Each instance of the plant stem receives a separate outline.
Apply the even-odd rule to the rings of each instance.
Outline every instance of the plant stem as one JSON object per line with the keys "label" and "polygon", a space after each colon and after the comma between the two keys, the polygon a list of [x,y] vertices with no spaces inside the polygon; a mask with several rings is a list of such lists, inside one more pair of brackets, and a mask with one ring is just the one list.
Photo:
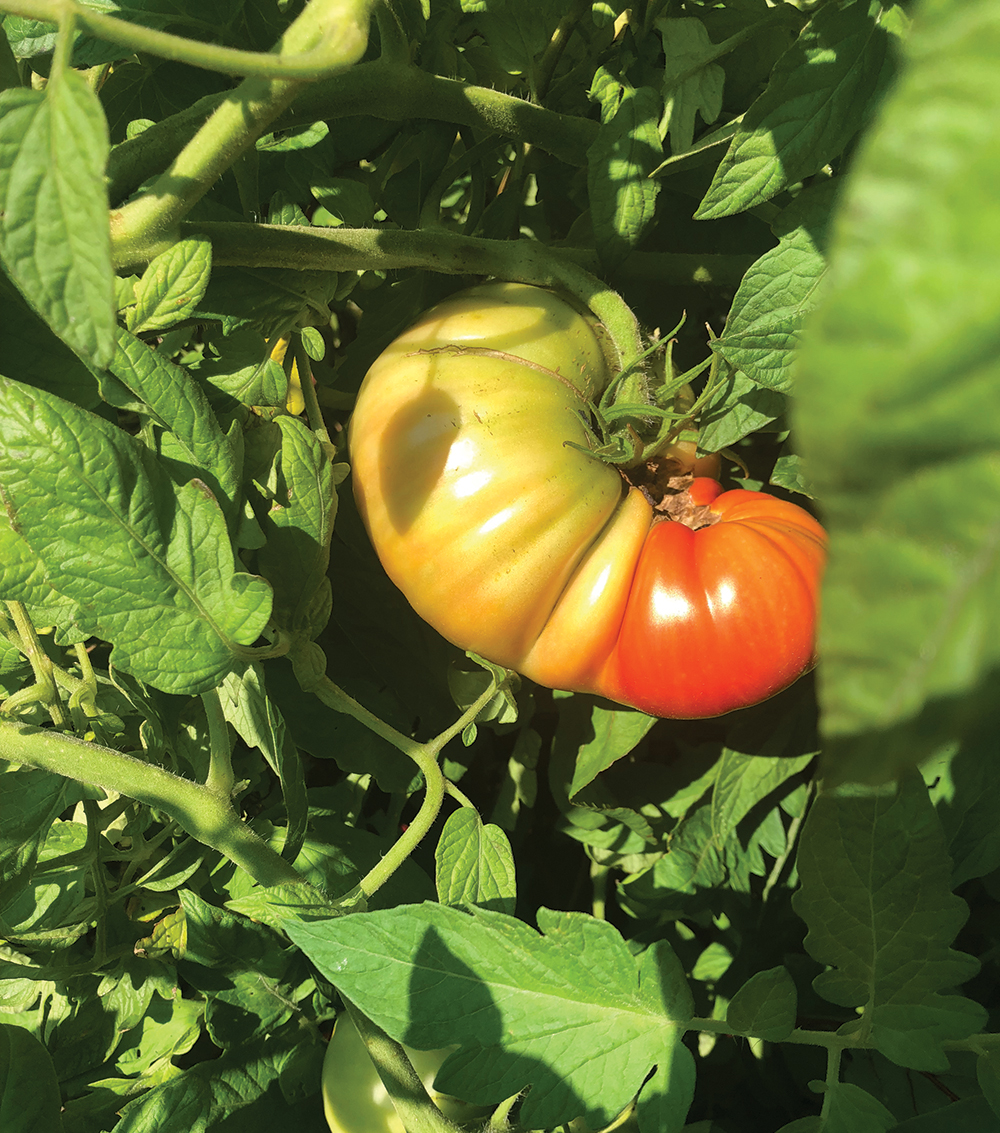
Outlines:
{"label": "plant stem", "polygon": [[635,316],[618,294],[570,258],[530,241],[501,241],[462,236],[438,231],[427,232],[386,229],[308,229],[289,226],[208,223],[182,225],[182,235],[204,235],[212,241],[214,265],[251,264],[255,266],[349,271],[362,267],[374,270],[420,267],[448,274],[476,274],[564,290],[579,298],[603,323],[617,349],[622,367],[643,353]]}
{"label": "plant stem", "polygon": [[[306,80],[318,78],[340,63],[340,42],[336,32],[305,51],[288,50],[277,54],[235,49],[157,30],[104,14],[69,0],[3,0],[2,8],[6,12],[31,19],[54,22],[72,18],[98,38],[123,46],[129,53],[148,54],[227,74],[268,78]],[[355,7],[349,0],[323,22],[326,26],[340,32],[340,25],[349,23]]]}
{"label": "plant stem", "polygon": [[20,639],[19,647],[31,664],[40,698],[48,710],[53,724],[58,729],[66,728],[68,724],[54,674],[54,666],[44,649],[23,603],[10,601],[6,603],[13,619]]}
{"label": "plant stem", "polygon": [[432,1100],[401,1045],[392,1039],[348,1000],[342,996],[349,1015],[361,1038],[407,1133],[453,1133],[457,1127],[447,1120]]}
{"label": "plant stem", "polygon": [[198,841],[223,853],[264,886],[303,882],[302,877],[244,824],[228,800],[203,786],[188,781],[154,764],[148,764],[132,756],[69,736],[17,722],[0,721],[0,758],[23,765],[39,768],[82,782],[113,791],[165,812]]}
{"label": "plant stem", "polygon": [[[177,224],[228,168],[248,149],[294,98],[302,86],[301,80],[248,77],[221,103],[147,193],[111,213],[112,247],[119,264],[132,265],[143,263],[175,241]],[[312,0],[281,38],[281,51],[290,54],[310,52],[320,44],[328,55],[327,69],[348,67],[362,55],[367,42],[368,12],[373,0]],[[327,35],[330,27],[336,28],[337,35]]]}
{"label": "plant stem", "polygon": [[393,729],[330,681],[325,672],[326,660],[321,648],[314,643],[304,643],[290,652],[296,677],[303,691],[314,694],[325,704],[356,719],[411,759],[422,773],[425,781],[425,795],[417,814],[386,854],[360,882],[358,889],[367,898],[379,889],[410,855],[430,829],[439,814],[445,793],[445,778],[438,762],[438,756],[445,746],[474,720],[496,694],[496,682],[491,680],[482,694],[450,727],[426,743],[421,743]]}
{"label": "plant stem", "polygon": [[[418,116],[525,142],[577,167],[585,166],[587,150],[596,136],[598,125],[590,119],[561,114],[498,91],[426,73],[411,64],[396,64],[382,58],[356,65],[345,74],[303,86],[293,102],[271,125],[276,130],[291,129],[322,120],[368,115],[387,121],[409,122],[419,110]],[[204,121],[230,95],[213,93],[113,148],[108,163],[109,199],[116,204],[172,161]]]}
{"label": "plant stem", "polygon": [[228,726],[217,688],[201,695],[209,727],[210,755],[209,771],[206,777],[205,787],[222,798],[229,799],[232,794],[234,783],[234,775],[232,766],[230,737]]}

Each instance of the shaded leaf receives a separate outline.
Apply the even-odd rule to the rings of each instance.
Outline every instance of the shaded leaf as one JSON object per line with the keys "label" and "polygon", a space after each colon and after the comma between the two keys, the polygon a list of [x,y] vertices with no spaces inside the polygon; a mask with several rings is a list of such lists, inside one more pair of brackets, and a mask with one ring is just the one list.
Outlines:
{"label": "shaded leaf", "polygon": [[774,1042],[789,1038],[796,1025],[797,995],[795,984],[785,967],[779,966],[755,974],[742,985],[728,1005],[726,1021],[736,1031]]}
{"label": "shaded leaf", "polygon": [[522,1121],[529,1127],[551,1127],[583,1114],[592,1129],[606,1123],[627,1104],[654,1063],[691,1057],[676,1049],[693,1004],[679,963],[664,941],[634,959],[613,926],[581,914],[539,911],[541,935],[514,918],[480,910],[473,917],[445,906],[426,904],[416,908],[354,915],[323,923],[286,925],[290,936],[351,1001],[394,1038],[420,1050],[460,1043],[437,1075],[436,1087],[479,1105],[496,1104],[530,1084],[522,1106]]}
{"label": "shaded leaf", "polygon": [[666,62],[663,81],[664,112],[660,132],[664,139],[669,135],[673,155],[686,151],[692,144],[697,113],[706,124],[714,122],[721,112],[725,74],[721,66],[711,60],[715,50],[703,23],[698,19],[687,17],[657,20],[655,26],[662,38]]}
{"label": "shaded leaf", "polygon": [[824,590],[820,685],[826,734],[845,738],[831,749],[830,772],[878,781],[935,750],[959,725],[960,703],[1000,662],[1000,369],[996,313],[1000,306],[1000,231],[995,204],[1000,148],[1000,76],[993,64],[1000,46],[1000,15],[992,4],[948,2],[921,8],[909,44],[909,61],[855,163],[834,236],[829,287],[802,343],[797,430],[831,535],[831,563]]}
{"label": "shaded leaf", "polygon": [[795,909],[810,928],[804,945],[812,957],[830,968],[813,981],[818,994],[843,1007],[864,1008],[864,1017],[850,1028],[866,1027],[876,1048],[897,1064],[921,1070],[942,1071],[949,1066],[942,1044],[945,1039],[962,1039],[980,1029],[986,1019],[982,1007],[957,995],[940,995],[941,990],[959,985],[978,971],[978,961],[949,947],[968,915],[967,905],[950,891],[950,867],[942,831],[921,778],[907,775],[897,791],[822,793],[812,807],[803,832],[797,861],[802,886],[793,899]]}
{"label": "shaded leaf", "polygon": [[695,216],[704,220],[728,216],[767,201],[784,188],[811,175],[840,154],[870,114],[884,76],[887,34],[878,24],[882,6],[875,0],[856,0],[852,2],[821,5],[793,45],[779,58],[765,92],[750,106]]}

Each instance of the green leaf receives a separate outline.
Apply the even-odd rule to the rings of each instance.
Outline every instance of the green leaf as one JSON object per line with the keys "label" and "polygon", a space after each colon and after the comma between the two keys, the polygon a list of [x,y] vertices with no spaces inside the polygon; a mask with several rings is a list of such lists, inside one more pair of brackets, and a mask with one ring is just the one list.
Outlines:
{"label": "green leaf", "polygon": [[557,747],[568,752],[575,752],[575,763],[567,794],[571,798],[591,782],[603,771],[630,753],[657,722],[656,718],[619,706],[607,707],[582,697],[575,697],[559,703],[559,724],[555,742]]}
{"label": "green leaf", "polygon": [[694,217],[704,220],[732,215],[768,200],[784,188],[811,175],[838,156],[870,115],[876,94],[884,81],[887,35],[878,23],[882,7],[876,0],[855,0],[849,3],[832,3],[821,6],[794,43],[777,62],[766,90],[749,108]]}
{"label": "green leaf", "polygon": [[202,236],[179,241],[150,262],[136,286],[136,305],[128,310],[127,327],[135,335],[163,330],[176,325],[192,315],[202,300],[210,278],[212,257],[210,241]]}
{"label": "green leaf", "polygon": [[478,906],[513,915],[516,898],[515,870],[513,856],[508,838],[499,827],[491,824],[484,825],[474,809],[463,807],[450,815],[444,826],[435,852],[437,893],[440,903],[459,907]]}
{"label": "green leaf", "polygon": [[727,839],[732,831],[755,806],[790,778],[809,765],[817,753],[807,753],[795,756],[780,755],[770,756],[765,752],[755,755],[747,755],[725,747],[717,766],[717,776],[713,791],[711,805],[712,836],[720,846]]}
{"label": "green leaf", "polygon": [[659,183],[648,176],[662,161],[662,148],[656,123],[660,110],[660,96],[649,87],[636,90],[614,80],[601,69],[594,85],[602,103],[602,124],[595,140],[588,150],[588,185],[592,221],[598,252],[604,264],[610,269],[616,268],[640,241],[654,214]]}
{"label": "green leaf", "polygon": [[942,1043],[949,1039],[964,1039],[981,1028],[986,1016],[978,1005],[957,995],[939,995],[941,989],[959,985],[978,971],[978,961],[949,947],[969,914],[966,904],[950,892],[950,866],[942,831],[921,778],[909,774],[896,791],[823,793],[815,802],[805,825],[797,858],[802,887],[793,899],[794,908],[810,928],[804,944],[811,957],[830,968],[814,980],[816,992],[840,1006],[865,1008],[861,1025],[869,1027],[875,1048],[899,1065],[937,1073],[949,1067]]}
{"label": "green leaf", "polygon": [[159,451],[179,484],[198,476],[208,483],[225,514],[231,533],[235,533],[238,505],[242,495],[242,439],[237,430],[224,433],[200,385],[181,367],[175,365],[127,331],[118,330],[117,349],[109,369],[145,405],[156,422],[168,431],[160,437]]}
{"label": "green leaf", "polygon": [[5,577],[5,598],[44,604],[53,594],[75,603],[74,617],[80,628],[115,645],[114,664],[162,691],[195,693],[214,687],[233,667],[245,664],[241,647],[253,644],[270,616],[271,591],[264,581],[237,570],[222,511],[205,484],[197,480],[176,487],[144,444],[85,411],[43,392],[0,378],[0,410],[5,424],[0,439],[0,489],[7,509],[0,529],[0,547],[10,568]]}
{"label": "green leaf", "polygon": [[766,427],[785,412],[788,400],[785,394],[759,385],[749,377],[737,370],[731,370],[727,379],[723,381],[702,412],[699,427],[699,447],[706,452],[715,452],[734,446],[743,438]]}
{"label": "green leaf", "polygon": [[41,847],[55,818],[67,805],[68,780],[48,772],[25,767],[13,768],[5,761],[0,761],[0,789],[4,802],[0,812],[0,887],[3,897],[0,907],[0,915],[27,887]]}
{"label": "green leaf", "polygon": [[348,466],[344,464],[333,465],[319,440],[300,419],[280,416],[276,422],[280,430],[282,446],[274,468],[275,495],[262,525],[267,541],[258,556],[258,568],[275,589],[274,621],[292,634],[312,639],[324,629],[329,619],[332,604],[331,585],[326,573],[337,502],[336,485],[346,477]]}
{"label": "green leaf", "polygon": [[302,846],[308,823],[308,803],[302,759],[279,711],[266,694],[260,665],[251,665],[240,675],[231,672],[226,678],[221,693],[222,706],[227,719],[247,745],[259,749],[279,779],[287,817],[287,830],[282,855],[293,862]]}
{"label": "green leaf", "polygon": [[826,272],[826,261],[822,251],[827,219],[838,185],[834,180],[804,192],[781,216],[774,229],[780,237],[779,245],[757,260],[746,273],[734,299],[723,335],[711,343],[711,348],[758,385],[783,393],[790,389],[797,344],[808,312],[815,307],[818,288]]}
{"label": "green leaf", "polygon": [[995,758],[996,722],[990,718],[965,739],[957,749],[952,744],[937,757],[922,765],[921,770],[928,785],[947,839],[949,855],[953,861],[952,888],[972,878],[985,877],[1000,867],[1000,827],[996,821],[1000,808],[1000,764]]}
{"label": "green leaf", "polygon": [[663,81],[664,115],[659,132],[664,139],[669,135],[672,153],[676,155],[690,148],[693,140],[696,113],[707,124],[714,122],[721,112],[725,74],[721,66],[711,61],[715,49],[702,22],[694,18],[657,19],[655,26],[662,39],[666,62]]}
{"label": "green leaf", "polygon": [[89,368],[49,327],[34,311],[4,274],[0,271],[0,354],[5,372],[18,376],[18,380],[49,391],[87,408],[94,408],[101,400],[97,379]]}
{"label": "green leaf", "polygon": [[830,748],[830,770],[838,776],[882,780],[930,753],[970,716],[969,697],[981,696],[992,707],[997,695],[981,683],[1000,661],[1000,497],[1000,368],[996,313],[1000,306],[1000,230],[995,203],[1000,147],[1000,75],[992,64],[1000,47],[1000,14],[993,4],[953,2],[928,5],[919,11],[909,45],[909,61],[857,158],[834,233],[829,285],[802,344],[797,431],[831,536],[831,562],[824,589],[820,685],[825,731],[843,740]]}
{"label": "green leaf", "polygon": [[329,321],[329,305],[337,290],[337,273],[310,270],[237,268],[225,267],[213,270],[205,295],[194,314],[195,318],[220,320],[225,334],[244,326],[251,326],[268,339],[285,332],[304,316],[318,322]]}
{"label": "green leaf", "polygon": [[736,993],[728,1005],[726,1017],[727,1024],[741,1034],[752,1035],[774,1043],[789,1038],[796,1025],[797,993],[794,982],[784,965],[755,973]]}
{"label": "green leaf", "polygon": [[977,1079],[983,1093],[995,1115],[1000,1116],[1000,1051],[995,1050],[985,1051],[978,1056],[976,1067]]}
{"label": "green leaf", "polygon": [[640,1133],[679,1133],[683,1129],[693,1130],[697,1127],[687,1125],[686,1121],[695,1090],[696,1066],[691,1052],[682,1044],[677,1044],[671,1050],[663,1052],[651,1077],[644,1083],[636,1104],[636,1112]]}
{"label": "green leaf", "polygon": [[44,94],[20,88],[0,92],[0,257],[9,276],[54,332],[89,364],[103,368],[115,352],[113,336],[115,321],[107,194],[103,175],[108,149],[106,122],[97,97],[82,74],[68,70],[53,75]]}
{"label": "green leaf", "polygon": [[[208,334],[207,338],[209,345],[219,352],[219,357],[206,359],[198,368],[198,377],[209,386],[248,406],[284,406],[288,393],[288,378],[281,365],[270,356],[270,346],[259,332],[249,327],[245,327],[226,336]],[[247,444],[252,443],[252,435]]]}
{"label": "green leaf", "polygon": [[887,1133],[898,1125],[896,1118],[885,1106],[869,1093],[856,1085],[845,1082],[836,1082],[827,1091],[831,1096],[828,1110],[818,1129],[825,1133]]}
{"label": "green leaf", "polygon": [[479,1105],[496,1104],[529,1085],[520,1116],[528,1128],[552,1127],[583,1114],[590,1128],[599,1128],[624,1108],[654,1064],[691,1057],[679,1051],[681,1032],[693,1006],[680,964],[664,941],[635,959],[613,926],[578,913],[539,912],[540,935],[517,919],[480,909],[473,917],[445,906],[427,904],[417,907],[359,914],[322,923],[285,925],[290,936],[351,1001],[394,1038],[420,1050],[460,1043],[437,1075],[437,1087]]}
{"label": "green leaf", "polygon": [[57,1133],[62,1129],[60,1092],[52,1061],[44,1046],[32,1035],[20,1027],[0,1022],[0,1127],[7,1133]]}

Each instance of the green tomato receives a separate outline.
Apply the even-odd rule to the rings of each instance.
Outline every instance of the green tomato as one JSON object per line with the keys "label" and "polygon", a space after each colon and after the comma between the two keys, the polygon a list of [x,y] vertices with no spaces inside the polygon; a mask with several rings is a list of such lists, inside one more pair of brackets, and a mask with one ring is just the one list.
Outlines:
{"label": "green tomato", "polygon": [[[322,1079],[322,1091],[326,1120],[332,1133],[406,1133],[404,1126],[353,1022],[344,1012],[338,1018],[325,1055]],[[435,1091],[433,1085],[436,1073],[450,1052],[448,1049],[425,1051],[403,1048],[432,1099],[445,1116],[456,1123],[471,1121],[485,1115],[488,1111]]]}

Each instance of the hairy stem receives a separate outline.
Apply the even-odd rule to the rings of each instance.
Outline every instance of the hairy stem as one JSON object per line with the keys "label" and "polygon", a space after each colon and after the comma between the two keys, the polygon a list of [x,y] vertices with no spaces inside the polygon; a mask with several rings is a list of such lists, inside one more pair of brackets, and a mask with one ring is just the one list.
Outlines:
{"label": "hairy stem", "polygon": [[39,768],[91,785],[113,791],[165,812],[198,841],[223,853],[264,886],[302,882],[302,877],[244,824],[226,797],[135,757],[70,736],[16,722],[0,721],[0,758],[23,765]]}
{"label": "hairy stem", "polygon": [[[233,75],[309,80],[325,75],[340,62],[337,19],[350,18],[354,5],[342,6],[323,21],[328,32],[307,50],[283,49],[278,53],[264,53],[231,48],[161,31],[97,12],[72,0],[3,0],[2,8],[6,12],[31,19],[56,22],[71,18],[99,38],[120,45],[133,53],[146,53],[210,70]],[[330,8],[323,0],[323,7]]]}
{"label": "hairy stem", "polygon": [[[289,104],[302,87],[302,80],[276,79],[253,76],[244,80],[215,110],[146,193],[111,213],[112,247],[119,264],[129,266],[145,262],[175,241],[179,222],[228,168],[246,151]],[[309,53],[320,45],[328,56],[326,70],[348,67],[360,57],[366,47],[368,15],[372,0],[313,0],[282,37],[280,51],[289,54]]]}

